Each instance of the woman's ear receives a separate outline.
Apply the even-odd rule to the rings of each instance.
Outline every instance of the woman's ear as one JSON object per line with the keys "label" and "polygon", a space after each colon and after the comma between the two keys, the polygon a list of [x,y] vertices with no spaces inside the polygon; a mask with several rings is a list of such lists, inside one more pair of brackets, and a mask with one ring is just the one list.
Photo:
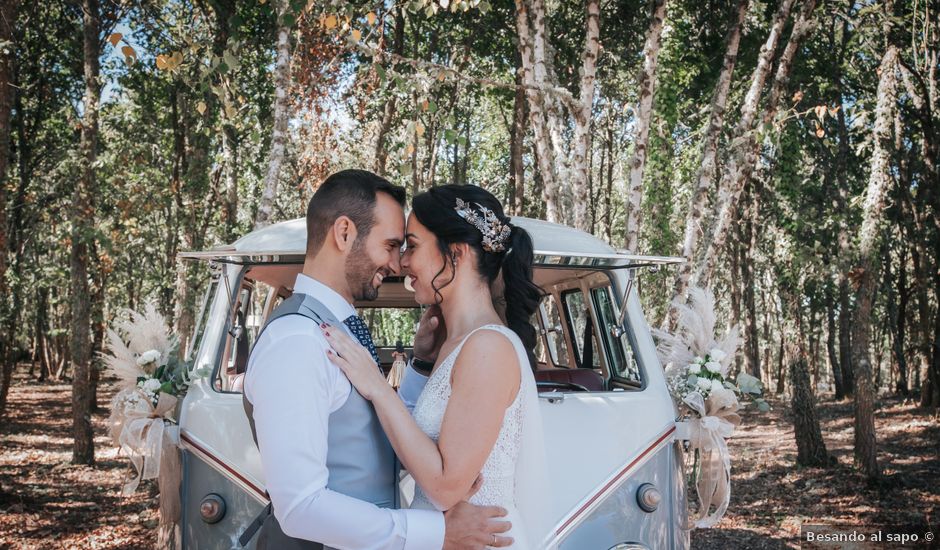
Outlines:
{"label": "woman's ear", "polygon": [[469,257],[470,247],[467,243],[456,243],[449,245],[451,262],[455,264],[465,258]]}

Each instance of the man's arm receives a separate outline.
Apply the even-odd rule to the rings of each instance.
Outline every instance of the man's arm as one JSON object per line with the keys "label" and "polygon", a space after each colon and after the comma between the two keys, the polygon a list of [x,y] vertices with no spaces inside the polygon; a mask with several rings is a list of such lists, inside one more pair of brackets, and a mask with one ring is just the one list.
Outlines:
{"label": "man's arm", "polygon": [[292,316],[277,322],[299,324],[294,327],[280,325],[278,332],[284,336],[276,338],[267,330],[254,351],[246,382],[246,395],[254,407],[254,418],[266,488],[272,500],[275,514],[286,535],[318,542],[340,549],[440,549],[444,541],[444,519],[440,513],[422,510],[396,510],[384,509],[326,488],[329,475],[326,464],[328,421],[330,413],[343,404],[348,396],[348,383],[336,367],[327,360],[324,352],[326,344],[313,321]]}

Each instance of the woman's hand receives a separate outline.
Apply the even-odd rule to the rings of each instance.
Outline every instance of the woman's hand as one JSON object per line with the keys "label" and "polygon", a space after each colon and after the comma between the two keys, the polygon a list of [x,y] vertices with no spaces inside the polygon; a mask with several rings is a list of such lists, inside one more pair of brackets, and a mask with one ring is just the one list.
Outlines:
{"label": "woman's hand", "polygon": [[383,391],[393,391],[369,351],[358,342],[352,339],[343,329],[324,324],[320,326],[326,339],[332,349],[327,349],[327,355],[344,373],[352,384],[364,398],[371,401]]}

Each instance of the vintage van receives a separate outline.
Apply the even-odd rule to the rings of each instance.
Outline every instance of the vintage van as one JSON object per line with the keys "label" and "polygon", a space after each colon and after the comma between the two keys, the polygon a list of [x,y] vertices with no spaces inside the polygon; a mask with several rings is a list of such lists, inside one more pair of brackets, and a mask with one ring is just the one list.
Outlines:
{"label": "vintage van", "polygon": [[[545,292],[537,317],[539,332],[537,377],[548,451],[550,480],[544,489],[554,518],[553,546],[564,550],[623,549],[683,549],[688,547],[686,486],[682,466],[682,442],[676,439],[675,410],[635,288],[640,269],[680,262],[677,258],[637,256],[619,252],[592,235],[565,226],[532,219],[514,218],[513,222],[531,232],[535,247],[535,281]],[[274,307],[287,295],[302,264],[306,238],[303,218],[260,229],[221,249],[180,254],[183,259],[208,262],[212,278],[187,351],[196,366],[213,372],[190,387],[180,410],[180,443],[183,457],[182,520],[183,547],[198,550],[240,548],[238,538],[268,502],[259,458],[242,405],[241,379],[253,339]],[[409,344],[421,311],[401,278],[386,278],[376,301],[356,304],[361,316],[369,323],[385,369],[390,368],[397,341]],[[406,476],[402,482],[404,502],[413,486]]]}

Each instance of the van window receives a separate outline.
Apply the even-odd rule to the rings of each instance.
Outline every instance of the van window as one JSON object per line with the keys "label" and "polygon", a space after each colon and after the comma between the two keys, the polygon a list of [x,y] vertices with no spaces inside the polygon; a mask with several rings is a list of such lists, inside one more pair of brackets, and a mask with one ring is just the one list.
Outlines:
{"label": "van window", "polygon": [[563,367],[568,366],[568,354],[560,312],[555,302],[554,296],[550,294],[544,297],[540,305],[545,326],[545,334],[548,350],[551,356],[551,360],[554,365]]}
{"label": "van window", "polygon": [[233,302],[228,304],[230,320],[229,329],[225,336],[226,340],[221,365],[214,381],[216,390],[227,392],[241,392],[244,374],[247,367],[250,352],[262,328],[266,317],[280,300],[271,286],[259,281],[252,281],[245,279]]}
{"label": "van window", "polygon": [[405,348],[413,347],[414,338],[422,312],[421,308],[405,308],[386,307],[382,308],[358,308],[357,313],[364,321],[370,330],[376,348],[394,348],[400,340]]}
{"label": "van window", "polygon": [[600,355],[602,349],[598,345],[597,332],[590,314],[583,292],[578,289],[565,292],[562,296],[565,303],[566,311],[575,345],[575,357],[578,363],[578,367],[589,368],[601,368]]}
{"label": "van window", "polygon": [[617,322],[617,316],[614,309],[610,285],[592,289],[592,294],[598,318],[604,328],[602,332],[604,340],[607,344],[606,348],[612,377],[631,383],[641,384],[640,370],[627,334],[629,327],[623,326],[624,330],[619,338],[614,338],[610,331]]}

